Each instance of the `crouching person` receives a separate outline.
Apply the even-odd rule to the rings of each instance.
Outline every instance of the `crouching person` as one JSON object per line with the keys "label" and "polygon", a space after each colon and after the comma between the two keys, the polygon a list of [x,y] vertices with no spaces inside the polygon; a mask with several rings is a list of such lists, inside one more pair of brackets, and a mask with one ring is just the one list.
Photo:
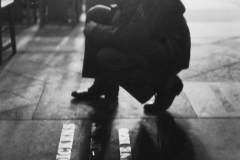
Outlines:
{"label": "crouching person", "polygon": [[106,101],[112,102],[118,99],[119,85],[127,91],[141,103],[146,103],[151,97],[155,95],[155,101],[151,104],[145,104],[144,108],[146,112],[150,112],[163,111],[170,107],[175,97],[180,94],[183,88],[183,83],[177,75],[180,71],[189,67],[191,41],[190,43],[190,33],[185,19],[183,15],[185,11],[185,7],[180,0],[116,0],[116,6],[110,7],[98,5],[90,9],[87,13],[86,25],[84,31],[86,37],[85,50],[85,56],[83,66],[83,77],[95,78],[93,85],[88,89],[84,91],[76,91],[72,92],[72,96],[80,100],[94,100],[104,95]]}

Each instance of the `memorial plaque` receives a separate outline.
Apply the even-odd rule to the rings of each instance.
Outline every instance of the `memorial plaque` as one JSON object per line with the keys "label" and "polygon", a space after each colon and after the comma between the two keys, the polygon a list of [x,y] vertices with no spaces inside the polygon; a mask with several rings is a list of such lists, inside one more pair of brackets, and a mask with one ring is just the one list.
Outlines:
{"label": "memorial plaque", "polygon": [[120,159],[123,160],[130,160],[132,159],[131,152],[130,140],[129,131],[127,128],[122,128],[118,130],[119,138],[120,154]]}
{"label": "memorial plaque", "polygon": [[233,83],[215,82],[209,83],[211,82],[188,82],[186,83],[185,84],[184,91],[193,109],[198,117],[240,117],[240,83]]}
{"label": "memorial plaque", "polygon": [[60,160],[64,159],[66,160],[70,160],[71,156],[71,152],[73,144],[74,135],[75,129],[75,124],[71,123],[73,124],[64,124],[63,127],[61,134],[60,140],[58,148],[58,153],[56,157],[56,160]]}

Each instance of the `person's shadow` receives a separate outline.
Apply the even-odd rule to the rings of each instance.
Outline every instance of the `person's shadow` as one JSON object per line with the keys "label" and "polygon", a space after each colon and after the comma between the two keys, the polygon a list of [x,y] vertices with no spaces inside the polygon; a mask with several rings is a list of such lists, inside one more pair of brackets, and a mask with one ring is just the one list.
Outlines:
{"label": "person's shadow", "polygon": [[[146,118],[141,119],[138,123],[139,126],[137,130],[131,131],[130,129],[131,148],[132,160],[194,160],[194,153],[192,144],[185,133],[181,128],[175,121],[173,117],[167,112],[163,112],[154,118]],[[104,159],[105,155],[109,153],[107,148],[109,144],[111,135],[113,125],[114,117],[114,110],[112,110],[112,113],[107,112],[108,116],[103,116],[103,112],[96,112],[96,114],[93,121],[95,122],[97,126],[101,126],[99,130],[93,134],[97,140],[101,145],[101,152],[97,159],[94,155],[90,160],[100,159]],[[120,158],[118,150],[116,157]],[[138,132],[137,134],[132,132]],[[115,146],[118,148],[121,146]],[[115,137],[116,139],[119,137]]]}
{"label": "person's shadow", "polygon": [[[73,109],[73,111],[76,107],[80,107],[81,111],[81,114],[89,119],[93,119],[93,121],[102,121],[104,118],[104,121],[109,121],[107,120],[113,119],[116,113],[118,105],[118,101],[117,100],[109,102],[105,101],[104,99],[100,99],[89,101],[83,101],[76,99],[73,98],[71,101],[72,106],[74,106]],[[87,108],[89,109],[86,109]]]}
{"label": "person's shadow", "polygon": [[134,159],[139,160],[194,160],[194,155],[193,146],[191,142],[186,134],[181,127],[177,124],[172,116],[167,112],[163,112],[157,116],[155,120],[144,119],[140,122],[141,126],[139,132],[138,142],[136,146],[133,146],[133,151]]}

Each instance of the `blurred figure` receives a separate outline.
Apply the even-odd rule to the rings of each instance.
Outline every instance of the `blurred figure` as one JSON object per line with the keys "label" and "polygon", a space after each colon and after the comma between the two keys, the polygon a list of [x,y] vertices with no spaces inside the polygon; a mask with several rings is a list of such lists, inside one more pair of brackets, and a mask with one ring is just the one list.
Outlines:
{"label": "blurred figure", "polygon": [[104,94],[105,100],[111,103],[118,99],[118,95],[119,85],[127,91],[141,103],[144,104],[155,94],[155,101],[151,104],[145,104],[144,108],[146,112],[164,111],[171,105],[174,99],[182,90],[183,86],[182,82],[177,75],[182,69],[187,69],[189,66],[191,41],[190,43],[190,33],[185,19],[183,15],[185,11],[185,7],[180,0],[116,0],[116,5],[110,7],[98,5],[90,9],[87,13],[86,25],[84,31],[86,37],[85,50],[85,55],[83,67],[83,77],[95,78],[93,85],[88,89],[84,91],[79,90],[72,92],[72,96],[80,100],[92,100],[97,99]]}

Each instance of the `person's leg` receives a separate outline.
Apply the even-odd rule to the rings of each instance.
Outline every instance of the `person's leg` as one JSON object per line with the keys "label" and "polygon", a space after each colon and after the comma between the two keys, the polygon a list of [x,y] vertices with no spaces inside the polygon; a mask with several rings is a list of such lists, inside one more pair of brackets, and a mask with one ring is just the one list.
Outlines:
{"label": "person's leg", "polygon": [[[85,42],[85,53],[83,65],[82,75],[83,77],[94,78],[96,77],[96,65],[95,58],[96,54],[100,51],[100,48],[95,45],[91,40],[86,37]],[[86,16],[86,23],[93,21],[97,23],[104,24],[110,24],[112,19],[113,14],[110,8],[102,5],[97,5],[97,6],[90,8]]]}
{"label": "person's leg", "polygon": [[[83,64],[82,77],[95,78],[97,73],[96,70],[96,63],[95,58],[100,49],[92,43],[90,39],[86,38],[85,41],[85,53],[84,60]],[[110,24],[113,14],[110,8],[102,5],[98,5],[93,7],[87,12],[86,19],[86,23],[93,21],[97,23],[106,24]],[[95,80],[93,86],[88,89],[82,90],[73,91],[72,94],[73,97],[76,98],[83,100],[89,100],[97,98],[102,94],[100,90],[97,86],[99,86],[99,80]]]}
{"label": "person's leg", "polygon": [[113,48],[106,48],[101,50],[96,57],[98,71],[99,75],[99,79],[103,79],[104,84],[102,85],[106,89],[102,89],[109,92],[114,91],[114,88],[119,85],[129,92],[135,98],[142,103],[150,99],[157,90],[155,87],[162,83],[158,83],[163,79],[157,79],[155,75],[148,70],[143,66],[139,65],[139,61],[138,61],[132,57],[131,53],[125,53],[120,51]]}
{"label": "person's leg", "polygon": [[164,111],[166,110],[170,107],[176,96],[180,94],[183,88],[183,84],[180,78],[175,74],[171,75],[168,75],[163,84],[165,84],[165,85],[159,88],[155,95],[155,99],[153,103],[146,103],[144,106],[145,113],[158,113],[158,111]]}
{"label": "person's leg", "polygon": [[104,93],[106,97],[108,97],[113,98],[118,96],[119,84],[118,77],[123,74],[122,73],[132,69],[135,65],[133,61],[131,61],[129,57],[125,54],[113,48],[104,48],[98,53],[96,57],[96,61],[98,73],[97,78],[101,83],[101,89]]}
{"label": "person's leg", "polygon": [[100,51],[97,56],[96,59],[98,67],[98,72],[101,78],[105,84],[103,84],[104,88],[113,93],[115,88],[119,85],[129,92],[132,96],[136,98],[139,102],[144,103],[150,99],[154,95],[156,95],[154,104],[146,104],[143,108],[147,111],[159,111],[166,110],[172,103],[176,95],[178,95],[182,91],[183,85],[180,79],[176,75],[181,70],[171,71],[166,69],[162,69],[166,72],[156,73],[147,68],[145,62],[140,59],[137,60],[131,56],[131,54],[124,53],[112,48],[107,48]]}

